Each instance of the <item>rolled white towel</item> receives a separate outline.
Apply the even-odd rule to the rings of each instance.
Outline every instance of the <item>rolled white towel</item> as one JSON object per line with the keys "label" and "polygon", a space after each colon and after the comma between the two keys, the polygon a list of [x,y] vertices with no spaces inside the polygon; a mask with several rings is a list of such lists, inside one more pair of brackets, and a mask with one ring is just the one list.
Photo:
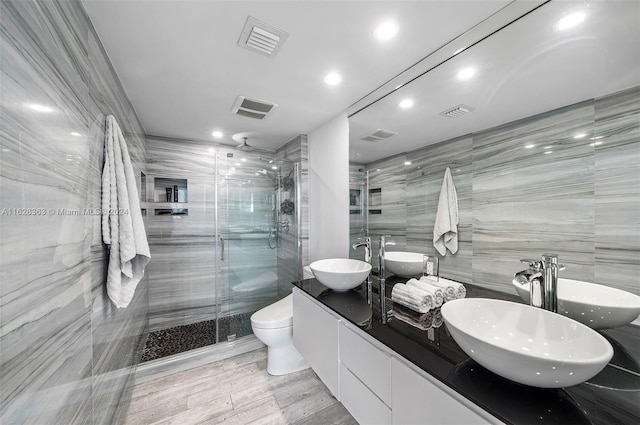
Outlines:
{"label": "rolled white towel", "polygon": [[419,313],[427,313],[433,306],[433,301],[431,295],[417,288],[411,287],[401,283],[397,283],[392,289],[391,298],[393,301]]}
{"label": "rolled white towel", "polygon": [[439,278],[439,282],[441,282],[453,287],[455,291],[456,295],[456,299],[463,298],[467,297],[466,296],[466,290],[465,286],[461,283],[444,278]]}
{"label": "rolled white towel", "polygon": [[439,328],[444,322],[443,317],[441,311],[441,309],[437,309],[434,311],[432,325],[435,328]]}
{"label": "rolled white towel", "polygon": [[[441,306],[443,301],[443,293],[437,288],[426,285],[421,285],[417,279],[411,278],[406,284],[411,290],[425,298],[425,303],[429,303],[432,309]],[[411,284],[408,283],[412,280]]]}
{"label": "rolled white towel", "polygon": [[466,296],[466,289],[464,285],[458,282],[453,282],[454,289],[455,288],[457,288],[457,297],[458,299],[465,298]]}
{"label": "rolled white towel", "polygon": [[446,279],[434,280],[436,279],[429,276],[424,276],[420,278],[420,281],[424,282],[439,288],[443,291],[444,295],[444,299],[443,303],[456,299],[457,299],[457,288],[450,284],[453,282]]}
{"label": "rolled white towel", "polygon": [[443,304],[444,300],[444,293],[442,289],[438,287],[429,284],[428,282],[411,278],[406,284],[417,288],[432,295],[433,299],[433,307],[435,308],[439,307]]}

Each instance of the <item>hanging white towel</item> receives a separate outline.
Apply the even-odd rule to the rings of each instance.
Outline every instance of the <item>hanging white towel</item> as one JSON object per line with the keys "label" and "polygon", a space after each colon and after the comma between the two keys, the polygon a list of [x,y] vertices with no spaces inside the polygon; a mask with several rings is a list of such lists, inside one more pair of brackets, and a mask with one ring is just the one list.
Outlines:
{"label": "hanging white towel", "polygon": [[144,270],[151,257],[139,203],[136,181],[127,146],[121,131],[114,117],[110,115],[106,119],[105,144],[105,159],[102,178],[102,232],[104,244],[110,245],[107,276],[107,292],[109,297],[118,308],[126,308],[133,297],[136,287],[144,275]]}
{"label": "hanging white towel", "polygon": [[453,255],[458,251],[458,232],[457,228],[458,222],[458,205],[457,194],[449,167],[447,167],[441,189],[434,228],[433,237],[433,245],[440,254],[445,257],[447,248]]}

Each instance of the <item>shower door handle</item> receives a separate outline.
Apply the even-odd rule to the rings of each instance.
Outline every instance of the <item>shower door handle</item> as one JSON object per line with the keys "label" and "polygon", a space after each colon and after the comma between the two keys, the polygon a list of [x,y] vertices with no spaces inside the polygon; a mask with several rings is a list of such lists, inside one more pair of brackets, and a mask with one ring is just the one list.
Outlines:
{"label": "shower door handle", "polygon": [[225,246],[225,242],[223,237],[221,235],[220,238],[221,249],[220,260],[223,261],[224,261]]}

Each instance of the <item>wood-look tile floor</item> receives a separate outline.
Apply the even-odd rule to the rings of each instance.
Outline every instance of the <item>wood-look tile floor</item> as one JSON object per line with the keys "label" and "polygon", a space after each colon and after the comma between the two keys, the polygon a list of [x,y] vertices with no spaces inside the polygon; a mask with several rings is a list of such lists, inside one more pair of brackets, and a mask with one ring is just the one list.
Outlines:
{"label": "wood-look tile floor", "polygon": [[178,425],[213,424],[221,423],[239,425],[255,424],[338,425],[357,425],[357,423],[344,407],[331,395],[326,387],[310,369],[282,376],[271,376],[266,371],[266,348],[261,349],[140,384],[134,387],[133,396],[125,421],[125,425],[174,424]]}

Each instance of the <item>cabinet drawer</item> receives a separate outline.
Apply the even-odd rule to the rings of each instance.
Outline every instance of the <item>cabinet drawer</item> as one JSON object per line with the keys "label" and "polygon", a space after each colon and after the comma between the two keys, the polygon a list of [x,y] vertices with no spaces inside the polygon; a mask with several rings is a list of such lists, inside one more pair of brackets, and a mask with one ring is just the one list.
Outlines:
{"label": "cabinet drawer", "polygon": [[394,358],[392,364],[393,412],[393,424],[402,425],[442,425],[502,423],[477,406],[472,411],[471,402],[462,403],[463,396],[443,388],[443,384],[437,385],[434,377],[430,379],[413,370],[410,366]]}
{"label": "cabinet drawer", "polygon": [[342,396],[341,402],[344,406],[360,424],[373,425],[387,425],[392,423],[391,409],[384,403],[343,365],[341,365],[340,372],[340,392]]}
{"label": "cabinet drawer", "polygon": [[353,330],[348,328],[344,323],[339,328],[340,362],[381,399],[387,406],[391,406],[391,371],[390,356],[386,353],[369,342]]}

